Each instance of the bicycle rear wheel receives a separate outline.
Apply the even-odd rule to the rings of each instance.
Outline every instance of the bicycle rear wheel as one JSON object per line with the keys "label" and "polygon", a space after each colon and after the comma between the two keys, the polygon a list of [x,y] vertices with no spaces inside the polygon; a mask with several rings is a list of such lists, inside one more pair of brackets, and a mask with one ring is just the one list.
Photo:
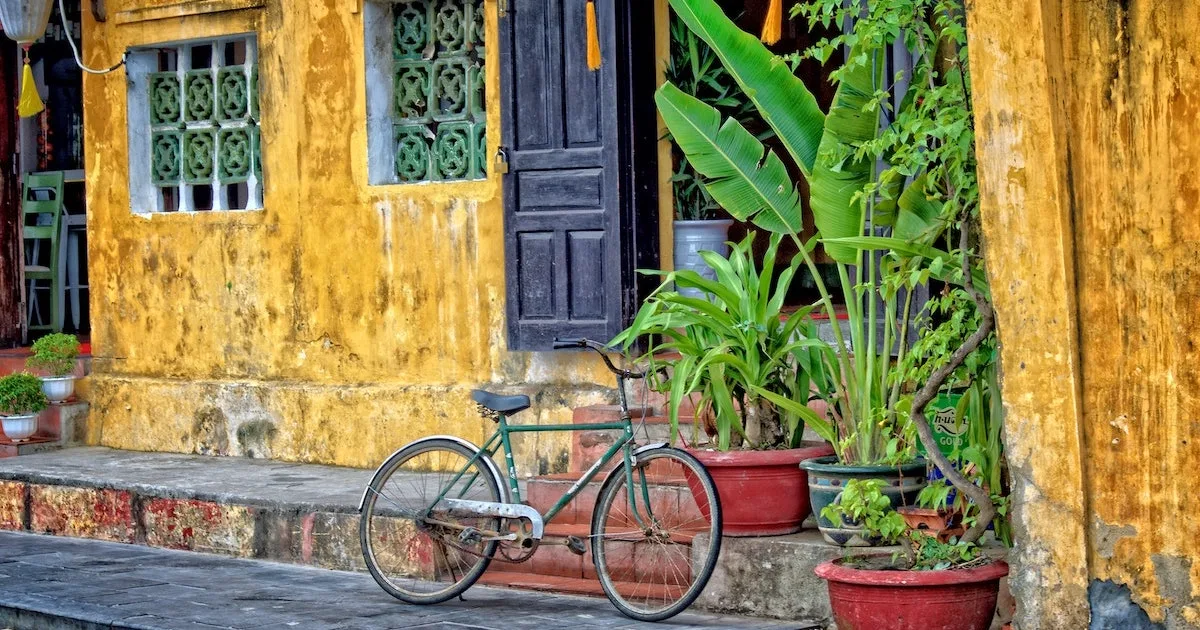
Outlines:
{"label": "bicycle rear wheel", "polygon": [[[593,557],[603,590],[613,604],[626,616],[643,621],[659,621],[672,617],[690,606],[703,590],[714,569],[721,543],[721,509],[718,495],[710,475],[701,463],[688,453],[672,448],[657,448],[638,454],[630,483],[623,467],[618,467],[607,479],[598,497],[592,525],[592,543]],[[692,547],[696,536],[707,536],[702,552]]]}
{"label": "bicycle rear wheel", "polygon": [[396,453],[376,474],[369,484],[360,523],[360,540],[367,567],[378,584],[394,597],[413,604],[434,604],[453,598],[468,589],[487,568],[498,543],[479,539],[471,532],[498,531],[500,520],[487,517],[462,518],[450,515],[440,499],[447,498],[492,502],[502,501],[500,489],[483,457],[467,465],[476,452],[453,440],[434,438],[416,442]]}

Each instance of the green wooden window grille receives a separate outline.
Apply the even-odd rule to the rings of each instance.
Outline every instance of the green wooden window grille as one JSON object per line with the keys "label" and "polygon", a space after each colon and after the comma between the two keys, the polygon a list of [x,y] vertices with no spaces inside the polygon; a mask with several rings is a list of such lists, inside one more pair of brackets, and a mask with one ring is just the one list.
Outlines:
{"label": "green wooden window grille", "polygon": [[257,53],[253,37],[219,39],[182,45],[156,48],[157,70],[148,76],[148,108],[150,128],[150,181],[157,190],[158,211],[182,211],[256,209],[262,207],[262,180],[257,79]]}
{"label": "green wooden window grille", "polygon": [[487,169],[484,78],[485,45],[483,0],[401,0],[393,5],[393,100],[391,107],[393,126],[396,178],[402,183],[483,179]]}

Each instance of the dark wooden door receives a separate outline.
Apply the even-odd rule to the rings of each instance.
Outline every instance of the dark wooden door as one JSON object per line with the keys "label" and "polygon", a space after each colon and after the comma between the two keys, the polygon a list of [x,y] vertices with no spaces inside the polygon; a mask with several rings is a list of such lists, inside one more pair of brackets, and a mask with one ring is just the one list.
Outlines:
{"label": "dark wooden door", "polygon": [[598,71],[589,70],[586,59],[585,0],[508,0],[507,14],[500,19],[503,144],[510,170],[504,177],[507,310],[510,349],[547,350],[556,337],[587,337],[605,342],[621,330],[631,301],[632,265],[627,250],[632,230],[626,230],[629,198],[623,147],[629,136],[622,137],[620,74],[627,55],[618,54],[618,1],[602,0],[595,3],[603,63]]}

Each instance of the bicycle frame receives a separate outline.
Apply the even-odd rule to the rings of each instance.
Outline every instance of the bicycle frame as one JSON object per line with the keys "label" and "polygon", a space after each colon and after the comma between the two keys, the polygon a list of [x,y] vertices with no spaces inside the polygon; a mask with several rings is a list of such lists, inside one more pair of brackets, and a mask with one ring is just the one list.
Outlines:
{"label": "bicycle frame", "polygon": [[[622,430],[622,435],[567,491],[542,517],[543,525],[550,523],[559,512],[579,494],[580,490],[596,476],[602,468],[620,452],[626,481],[629,505],[635,520],[643,529],[648,528],[638,509],[638,500],[634,490],[635,450],[632,420],[625,398],[623,387],[618,388],[623,416],[619,422],[578,425],[571,424],[547,425],[509,425],[505,414],[497,414],[498,427],[478,451],[458,472],[442,491],[435,502],[441,501],[449,489],[454,487],[466,472],[484,455],[493,456],[502,448],[504,452],[507,476],[512,503],[522,502],[515,463],[512,456],[510,434],[586,430]],[[639,468],[642,496],[641,501],[651,518],[649,491],[645,482],[645,471]],[[479,473],[475,472],[465,486],[469,487]]]}

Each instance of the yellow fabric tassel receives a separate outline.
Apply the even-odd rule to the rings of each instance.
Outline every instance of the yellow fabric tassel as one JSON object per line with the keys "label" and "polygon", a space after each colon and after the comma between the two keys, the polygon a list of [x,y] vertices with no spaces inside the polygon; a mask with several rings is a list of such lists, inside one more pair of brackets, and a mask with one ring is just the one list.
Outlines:
{"label": "yellow fabric tassel", "polygon": [[595,71],[601,67],[602,60],[597,23],[594,0],[588,0],[586,8],[587,52],[587,62],[590,70]]}
{"label": "yellow fabric tassel", "polygon": [[782,0],[770,0],[763,27],[761,37],[761,41],[769,45],[773,45],[779,41],[781,37],[783,19]]}
{"label": "yellow fabric tassel", "polygon": [[19,116],[23,118],[34,116],[44,109],[44,105],[38,93],[32,70],[27,57],[24,66],[18,108]]}

